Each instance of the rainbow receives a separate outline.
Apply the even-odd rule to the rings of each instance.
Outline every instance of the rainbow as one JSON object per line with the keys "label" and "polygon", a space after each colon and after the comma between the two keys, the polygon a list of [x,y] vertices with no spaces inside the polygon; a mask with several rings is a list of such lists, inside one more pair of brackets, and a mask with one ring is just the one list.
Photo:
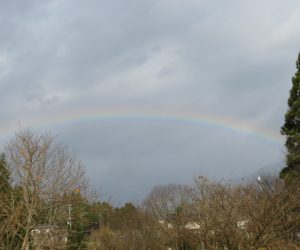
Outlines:
{"label": "rainbow", "polygon": [[[227,117],[216,116],[209,114],[187,111],[181,111],[159,110],[142,109],[108,108],[104,109],[94,108],[90,109],[85,109],[67,110],[59,112],[51,113],[41,116],[34,116],[21,120],[22,126],[26,127],[28,126],[32,128],[44,128],[46,127],[66,125],[81,122],[114,121],[123,121],[127,120],[132,121],[162,121],[160,122],[168,121],[176,123],[191,124],[231,131],[246,136],[253,136],[265,141],[269,141],[278,145],[282,145],[283,139],[279,132],[264,128],[239,120]],[[11,126],[7,126],[3,128],[0,128],[1,135],[13,132]]]}

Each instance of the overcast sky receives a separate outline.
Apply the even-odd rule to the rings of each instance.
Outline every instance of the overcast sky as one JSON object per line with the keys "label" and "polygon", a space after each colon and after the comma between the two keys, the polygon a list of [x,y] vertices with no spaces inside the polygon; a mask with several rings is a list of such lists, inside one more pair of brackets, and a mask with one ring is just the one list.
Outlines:
{"label": "overcast sky", "polygon": [[[195,175],[207,175],[212,178],[235,178],[252,173],[264,166],[282,161],[284,157],[284,145],[253,135],[246,135],[233,130],[224,129],[220,126],[166,119],[125,118],[105,119],[81,119],[64,121],[62,115],[82,110],[141,110],[149,110],[170,112],[206,114],[216,117],[227,118],[279,134],[287,107],[286,103],[291,85],[291,78],[295,72],[295,63],[300,47],[300,0],[207,1],[203,0],[109,0],[6,1],[0,0],[0,97],[1,101],[0,118],[0,141],[3,146],[18,126],[19,121],[24,125],[40,131],[50,131],[77,153],[87,168],[87,173],[94,188],[111,197],[117,204],[127,200],[140,201],[156,185],[174,183],[191,183]],[[39,116],[50,122],[38,123]]]}

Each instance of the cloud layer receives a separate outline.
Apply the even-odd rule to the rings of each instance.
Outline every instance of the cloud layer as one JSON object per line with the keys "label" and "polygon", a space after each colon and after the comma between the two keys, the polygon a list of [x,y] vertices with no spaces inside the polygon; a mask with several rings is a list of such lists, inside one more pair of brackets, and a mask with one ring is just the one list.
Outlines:
{"label": "cloud layer", "polygon": [[[230,118],[279,132],[283,120],[291,78],[295,71],[295,61],[299,48],[300,5],[298,1],[258,1],[244,2],[232,0],[228,1],[162,0],[142,1],[132,0],[88,1],[31,1],[22,2],[0,2],[0,84],[2,107],[0,111],[0,124],[3,131],[13,132],[20,121],[35,128],[32,122],[38,117],[73,112],[79,109],[111,109],[132,108],[206,113]],[[282,159],[284,148],[258,139],[214,128],[162,121],[125,120],[73,122],[42,127],[58,135],[66,144],[75,149],[84,161],[93,184],[104,192],[111,194],[116,200],[122,202],[127,199],[140,200],[154,185],[172,182],[188,182],[199,173],[218,178],[223,176],[234,177],[253,172],[262,166]],[[4,143],[7,138],[3,135],[0,140]]]}

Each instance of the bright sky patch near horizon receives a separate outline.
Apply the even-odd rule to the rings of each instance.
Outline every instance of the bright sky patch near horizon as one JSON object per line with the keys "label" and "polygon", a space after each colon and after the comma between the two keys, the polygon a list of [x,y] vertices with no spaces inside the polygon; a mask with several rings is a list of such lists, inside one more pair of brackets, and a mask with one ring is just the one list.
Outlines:
{"label": "bright sky patch near horizon", "polygon": [[195,175],[207,175],[212,178],[236,178],[253,173],[262,167],[282,162],[284,158],[284,145],[279,131],[283,122],[292,77],[295,71],[295,63],[300,47],[300,2],[295,0],[284,2],[278,0],[241,2],[237,1],[156,0],[64,1],[0,1],[0,87],[1,91],[0,128],[0,141],[3,146],[17,129],[19,122],[40,131],[48,131],[77,152],[87,169],[87,173],[94,188],[111,197],[117,204],[128,200],[140,202],[155,185],[174,183],[190,183]]}

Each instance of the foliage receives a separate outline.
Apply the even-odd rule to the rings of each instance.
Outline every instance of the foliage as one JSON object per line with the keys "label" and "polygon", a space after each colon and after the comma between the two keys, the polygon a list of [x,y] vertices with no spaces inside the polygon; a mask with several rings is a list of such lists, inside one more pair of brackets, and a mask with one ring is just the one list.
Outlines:
{"label": "foliage", "polygon": [[[126,203],[125,205],[119,208],[112,208],[109,214],[111,218],[105,218],[111,222],[108,224],[102,224],[98,230],[94,230],[90,236],[88,245],[90,249],[114,249],[118,250],[129,249],[134,249],[138,250],[143,249],[165,249],[166,241],[164,231],[161,225],[155,219],[136,207],[131,203]],[[105,210],[105,207],[101,208]]]}
{"label": "foliage", "polygon": [[4,154],[3,154],[1,155],[0,156],[0,191],[1,193],[6,192],[11,188],[10,177],[10,172],[8,168],[6,159]]}
{"label": "foliage", "polygon": [[[21,211],[21,207],[19,203],[19,191],[17,188],[13,188],[11,184],[10,176],[10,172],[8,168],[7,162],[4,153],[0,157],[0,218],[1,223],[0,226],[0,249],[13,249],[20,248],[21,244],[21,240],[20,237],[14,237],[14,235],[22,235],[22,230],[19,229],[16,221],[20,221],[23,217]],[[13,206],[9,205],[13,203]]]}
{"label": "foliage", "polygon": [[283,178],[292,179],[296,176],[300,175],[300,52],[296,64],[297,71],[292,79],[292,87],[290,91],[290,95],[288,101],[288,109],[285,115],[285,120],[284,124],[281,129],[281,133],[286,136],[287,158],[286,156],[287,167],[281,171],[281,177]]}

